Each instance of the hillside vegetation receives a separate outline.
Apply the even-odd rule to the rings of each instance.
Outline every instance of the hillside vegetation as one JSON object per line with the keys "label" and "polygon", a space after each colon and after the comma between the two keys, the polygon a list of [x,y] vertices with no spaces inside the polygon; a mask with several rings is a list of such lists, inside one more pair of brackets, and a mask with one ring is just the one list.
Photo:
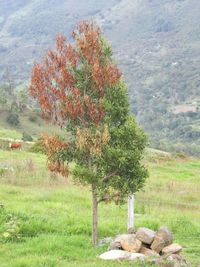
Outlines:
{"label": "hillside vegetation", "polygon": [[[18,267],[25,266],[36,267],[92,266],[105,266],[105,263],[96,257],[108,248],[105,244],[95,249],[91,246],[91,227],[90,223],[91,209],[91,191],[86,187],[81,187],[73,184],[70,178],[66,180],[58,175],[49,174],[46,169],[45,156],[24,151],[0,151],[0,200],[0,233],[1,251],[0,255],[1,267]],[[170,228],[174,234],[175,242],[182,244],[184,248],[183,252],[185,257],[191,262],[192,266],[198,266],[200,250],[199,244],[200,230],[200,199],[199,192],[200,188],[199,175],[200,164],[199,160],[187,158],[176,158],[167,153],[152,150],[148,150],[145,161],[150,171],[150,177],[143,192],[136,195],[136,228],[143,226],[149,227],[155,230],[164,225]],[[99,213],[100,223],[99,227],[100,233],[100,238],[109,237],[126,231],[127,209],[126,205],[118,206],[111,204],[101,204]],[[106,262],[106,266],[133,266],[129,262]],[[4,233],[10,232],[9,236]]]}
{"label": "hillside vegetation", "polygon": [[115,52],[115,56],[121,67],[128,85],[131,107],[140,123],[150,135],[151,145],[157,148],[162,148],[166,150],[185,152],[200,156],[200,110],[200,82],[199,78],[200,60],[200,26],[199,22],[200,4],[199,0],[125,0],[95,1],[61,0],[57,1],[37,0],[10,0],[6,1],[0,0],[0,79],[3,84],[8,81],[7,67],[16,85],[23,83],[30,78],[30,72],[34,61],[39,59],[49,47],[53,45],[56,33],[61,32],[67,36],[78,20],[94,18],[101,26],[106,36],[112,43]]}

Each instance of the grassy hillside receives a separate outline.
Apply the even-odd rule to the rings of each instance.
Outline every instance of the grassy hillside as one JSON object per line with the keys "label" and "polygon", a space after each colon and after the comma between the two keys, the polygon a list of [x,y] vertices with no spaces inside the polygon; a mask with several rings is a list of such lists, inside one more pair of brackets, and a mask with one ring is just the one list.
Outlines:
{"label": "grassy hillside", "polygon": [[[132,266],[131,263],[121,262],[101,262],[97,257],[100,253],[106,250],[106,245],[95,249],[91,245],[91,196],[89,188],[73,185],[71,179],[66,180],[59,176],[48,173],[45,167],[45,159],[43,155],[20,151],[0,151],[0,166],[6,166],[11,169],[0,174],[0,197],[1,201],[0,216],[0,238],[1,248],[0,257],[1,267],[20,267],[25,266],[36,267],[93,266]],[[150,171],[150,177],[143,192],[136,194],[136,227],[145,226],[156,230],[160,225],[166,225],[173,231],[175,242],[182,244],[184,248],[183,252],[186,258],[195,266],[199,263],[200,248],[199,244],[200,230],[200,198],[199,193],[200,187],[199,174],[200,164],[198,159],[176,158],[167,153],[161,153],[157,151],[148,151],[145,161]],[[126,231],[126,225],[127,209],[126,205],[120,206],[110,205],[100,205],[99,220],[99,228],[100,238],[112,236]],[[7,231],[11,224],[14,233],[12,239],[5,239],[2,234]]]}
{"label": "grassy hillside", "polygon": [[6,112],[0,113],[0,139],[10,139],[8,138],[21,140],[24,132],[25,132],[31,136],[35,140],[43,134],[46,133],[53,135],[60,134],[62,133],[62,131],[59,127],[53,126],[49,124],[44,122],[39,116],[36,116],[37,120],[33,122],[33,121],[30,120],[31,112],[27,112],[27,114],[23,113],[19,113],[19,121],[20,121],[19,125],[15,126],[11,126],[6,120],[7,116],[8,116],[8,112],[4,111]]}

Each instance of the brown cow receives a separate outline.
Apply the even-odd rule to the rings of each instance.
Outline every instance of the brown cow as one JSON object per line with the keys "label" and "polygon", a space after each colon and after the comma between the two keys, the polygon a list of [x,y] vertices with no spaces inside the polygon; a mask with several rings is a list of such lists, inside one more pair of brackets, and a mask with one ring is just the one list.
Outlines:
{"label": "brown cow", "polygon": [[22,144],[18,143],[11,143],[10,142],[9,147],[11,150],[15,150],[19,149],[19,151],[22,147]]}

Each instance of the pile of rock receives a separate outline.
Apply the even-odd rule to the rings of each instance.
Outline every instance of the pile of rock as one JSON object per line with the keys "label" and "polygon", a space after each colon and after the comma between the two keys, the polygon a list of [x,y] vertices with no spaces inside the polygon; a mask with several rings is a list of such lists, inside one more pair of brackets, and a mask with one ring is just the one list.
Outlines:
{"label": "pile of rock", "polygon": [[164,261],[169,261],[175,264],[171,266],[188,266],[188,265],[181,255],[182,247],[178,244],[173,243],[173,239],[172,234],[166,227],[162,227],[156,232],[151,230],[147,228],[140,228],[135,232],[130,232],[127,234],[120,235],[116,237],[110,245],[108,251],[99,256],[101,259],[110,260],[115,259],[122,260],[126,259],[127,260],[133,260],[137,259],[150,261],[156,264],[162,263]]}

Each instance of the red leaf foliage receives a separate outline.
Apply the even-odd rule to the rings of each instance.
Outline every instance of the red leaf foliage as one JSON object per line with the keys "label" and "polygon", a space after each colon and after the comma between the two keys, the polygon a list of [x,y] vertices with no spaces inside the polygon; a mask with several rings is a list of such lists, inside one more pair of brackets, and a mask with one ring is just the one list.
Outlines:
{"label": "red leaf foliage", "polygon": [[42,141],[43,139],[43,145],[45,149],[45,151],[47,155],[47,161],[48,169],[52,172],[60,173],[64,176],[68,176],[69,172],[68,168],[64,165],[64,161],[58,158],[58,153],[62,150],[68,149],[69,147],[69,145],[60,139],[58,137],[54,136],[43,135]]}
{"label": "red leaf foliage", "polygon": [[[60,125],[64,125],[69,120],[75,120],[87,125],[91,123],[97,125],[101,122],[104,115],[104,110],[101,101],[108,89],[119,81],[121,74],[116,65],[110,60],[105,60],[105,56],[103,53],[102,41],[100,28],[96,24],[85,21],[77,25],[72,35],[75,43],[71,44],[61,35],[58,35],[56,39],[56,46],[55,50],[50,50],[44,59],[41,64],[35,64],[32,72],[32,76],[30,88],[30,93],[38,102],[42,110],[44,117],[49,120]],[[77,76],[78,71],[85,69],[85,76],[81,81]],[[80,84],[86,81],[88,83],[85,87]]]}

